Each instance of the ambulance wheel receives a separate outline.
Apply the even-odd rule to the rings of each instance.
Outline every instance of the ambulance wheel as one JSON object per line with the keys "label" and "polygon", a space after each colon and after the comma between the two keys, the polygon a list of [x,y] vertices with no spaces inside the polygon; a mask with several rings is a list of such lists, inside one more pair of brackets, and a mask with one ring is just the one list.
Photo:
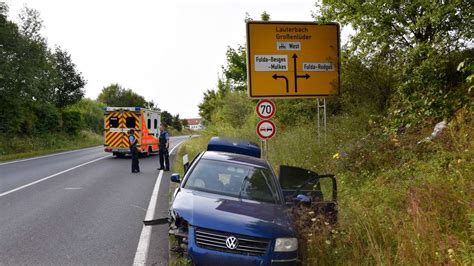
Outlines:
{"label": "ambulance wheel", "polygon": [[124,158],[125,156],[125,154],[121,153],[115,153],[114,155],[118,158]]}
{"label": "ambulance wheel", "polygon": [[151,145],[150,147],[149,145],[146,155],[148,157],[151,155],[152,151]]}

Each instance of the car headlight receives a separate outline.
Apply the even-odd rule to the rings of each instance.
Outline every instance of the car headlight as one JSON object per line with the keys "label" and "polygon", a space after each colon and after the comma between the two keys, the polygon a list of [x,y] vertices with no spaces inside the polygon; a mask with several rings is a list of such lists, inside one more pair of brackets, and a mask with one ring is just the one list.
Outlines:
{"label": "car headlight", "polygon": [[297,250],[298,248],[298,242],[296,238],[277,238],[275,243],[275,247],[274,251],[277,252],[292,252]]}

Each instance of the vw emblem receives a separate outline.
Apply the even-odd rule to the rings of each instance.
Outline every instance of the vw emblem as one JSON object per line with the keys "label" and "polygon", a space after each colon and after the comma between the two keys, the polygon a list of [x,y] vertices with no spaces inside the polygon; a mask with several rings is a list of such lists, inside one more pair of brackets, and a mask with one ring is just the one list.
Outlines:
{"label": "vw emblem", "polygon": [[236,249],[238,245],[238,240],[237,238],[233,236],[228,236],[226,240],[226,244],[227,248],[231,249],[232,250]]}

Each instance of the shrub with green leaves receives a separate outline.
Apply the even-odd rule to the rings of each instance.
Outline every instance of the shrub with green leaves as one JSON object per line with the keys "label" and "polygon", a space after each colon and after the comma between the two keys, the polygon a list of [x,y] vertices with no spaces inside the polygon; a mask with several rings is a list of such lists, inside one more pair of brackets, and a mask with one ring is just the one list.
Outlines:
{"label": "shrub with green leaves", "polygon": [[42,134],[50,132],[57,132],[60,128],[61,118],[61,114],[55,106],[51,104],[43,104],[39,103],[34,105],[34,118],[30,118],[31,122],[34,126],[35,132],[36,133]]}
{"label": "shrub with green leaves", "polygon": [[84,124],[82,118],[81,113],[74,111],[68,111],[62,113],[63,124],[62,126],[64,131],[70,134],[76,135],[84,126]]}

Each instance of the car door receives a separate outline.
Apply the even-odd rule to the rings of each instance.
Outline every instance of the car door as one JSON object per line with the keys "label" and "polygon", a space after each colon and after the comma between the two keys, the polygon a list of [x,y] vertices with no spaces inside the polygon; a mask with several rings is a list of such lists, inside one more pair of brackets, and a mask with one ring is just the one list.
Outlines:
{"label": "car door", "polygon": [[301,168],[289,166],[280,166],[279,177],[279,181],[286,204],[292,206],[301,201],[297,199],[297,195],[303,195],[310,199],[310,202],[305,202],[317,213],[326,216],[328,220],[334,223],[337,221],[337,185],[335,176],[331,174],[320,175],[312,171]]}

